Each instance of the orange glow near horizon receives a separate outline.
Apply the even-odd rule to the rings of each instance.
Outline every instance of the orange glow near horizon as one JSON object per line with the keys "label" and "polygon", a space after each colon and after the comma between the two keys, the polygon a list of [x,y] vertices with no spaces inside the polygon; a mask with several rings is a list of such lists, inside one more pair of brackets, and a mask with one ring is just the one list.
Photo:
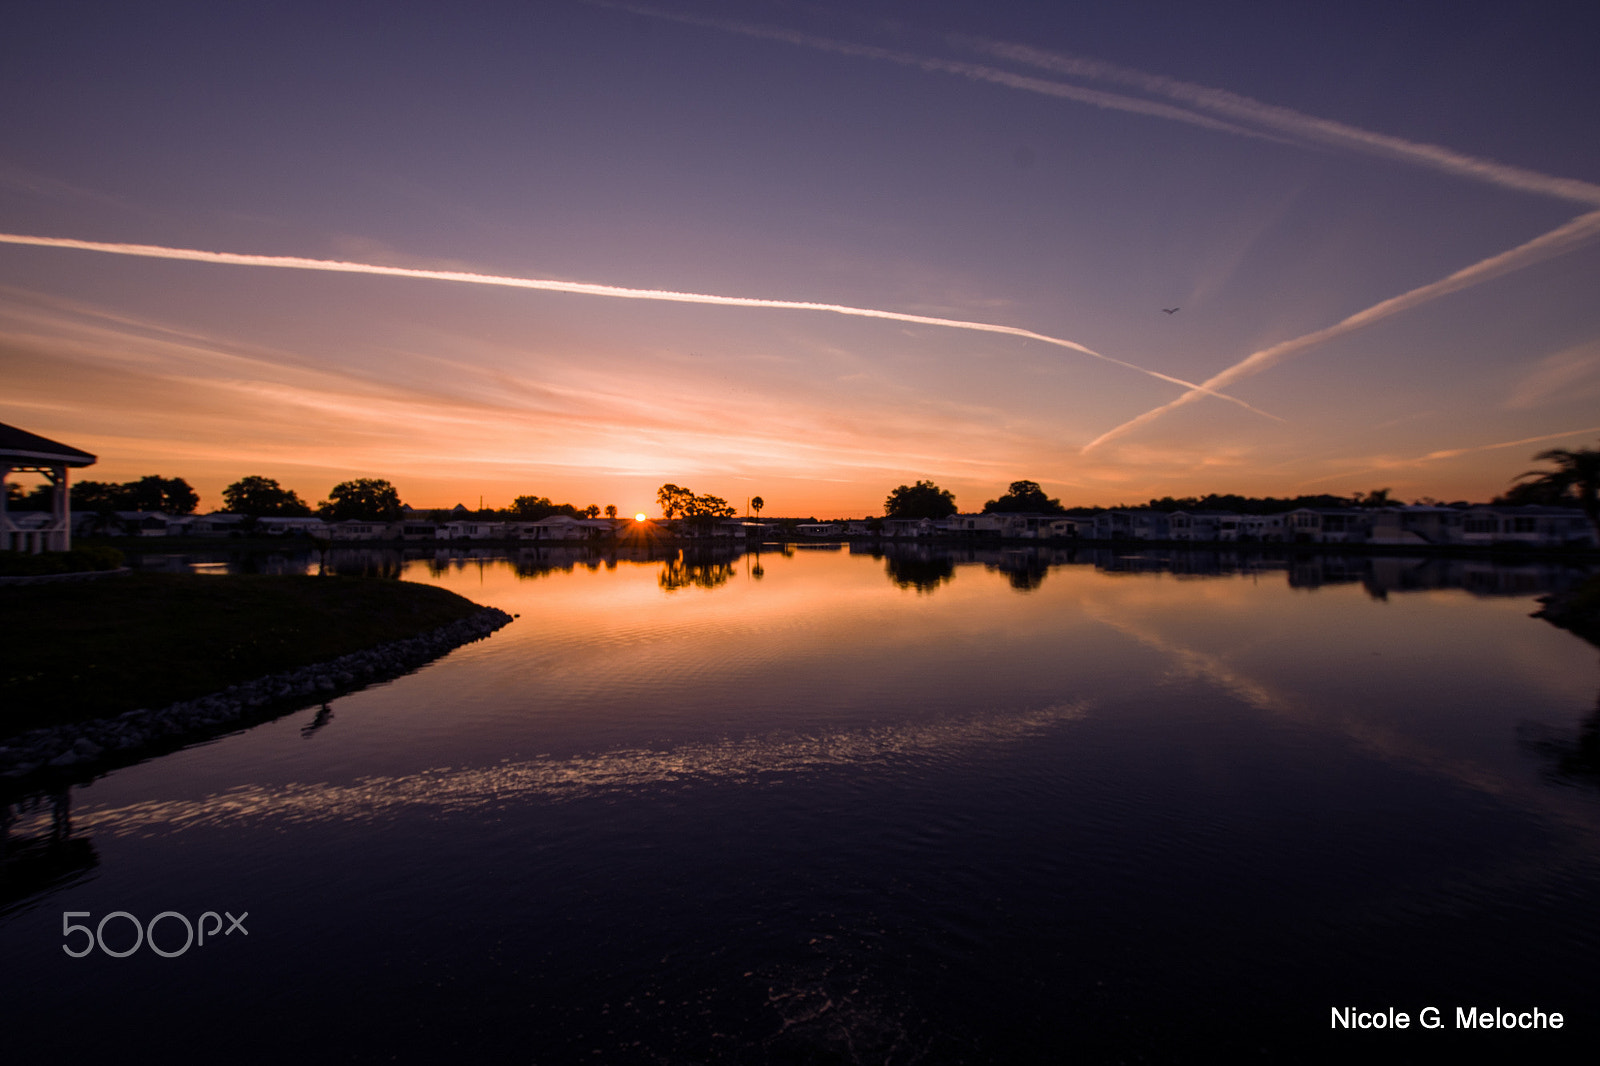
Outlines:
{"label": "orange glow near horizon", "polygon": [[[247,475],[272,477],[314,506],[338,482],[361,477],[390,479],[413,508],[449,507],[481,496],[492,507],[529,493],[580,506],[651,495],[666,481],[734,500],[760,493],[774,516],[854,519],[878,514],[893,487],[928,478],[954,493],[961,511],[977,511],[1015,480],[1033,479],[1068,506],[1136,505],[1161,496],[1342,494],[1388,487],[1398,499],[1487,500],[1507,489],[1541,446],[1586,447],[1593,443],[1592,412],[1550,434],[1537,407],[1556,398],[1582,400],[1581,375],[1600,372],[1600,345],[1563,350],[1561,361],[1528,370],[1528,400],[1504,407],[1508,430],[1498,439],[1402,415],[1381,451],[1343,417],[1307,410],[1296,427],[1215,421],[1221,405],[1192,404],[1140,435],[1079,455],[1082,439],[1035,417],[999,417],[1004,383],[961,373],[948,385],[961,393],[904,404],[883,371],[853,350],[870,339],[846,329],[829,349],[813,334],[799,342],[816,357],[807,363],[781,356],[741,365],[734,404],[718,363],[703,366],[628,333],[585,322],[592,336],[570,356],[528,352],[503,335],[522,325],[478,318],[450,343],[468,346],[448,360],[424,353],[390,358],[380,366],[313,361],[275,346],[213,337],[96,307],[0,291],[0,330],[15,337],[6,367],[9,392],[0,420],[97,454],[101,460],[74,479],[121,482],[152,474],[184,478],[201,494],[201,511],[220,509],[222,488]],[[887,360],[919,359],[936,338],[900,338]],[[393,312],[380,302],[358,312],[368,325]],[[733,335],[740,345],[770,344],[755,327]],[[1058,374],[1023,361],[1016,372]],[[1558,371],[1563,388],[1537,384]],[[543,359],[540,377],[527,370],[531,358]],[[55,398],[70,380],[71,402]],[[448,368],[448,388],[433,376]]]}

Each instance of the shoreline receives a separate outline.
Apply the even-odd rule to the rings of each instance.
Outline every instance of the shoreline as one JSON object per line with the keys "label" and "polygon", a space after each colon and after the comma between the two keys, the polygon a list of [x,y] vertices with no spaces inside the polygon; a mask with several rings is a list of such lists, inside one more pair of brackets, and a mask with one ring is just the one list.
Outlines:
{"label": "shoreline", "polygon": [[1541,608],[1532,615],[1570,632],[1600,648],[1600,576],[1596,576],[1572,590],[1541,597]]}
{"label": "shoreline", "polygon": [[[604,551],[625,547],[678,549],[708,547],[740,548],[750,551],[787,546],[870,545],[877,547],[970,547],[989,544],[1011,548],[1029,546],[1065,548],[1309,554],[1429,555],[1479,557],[1529,557],[1600,561],[1600,547],[1531,545],[1512,542],[1489,544],[1402,544],[1359,542],[1292,542],[1054,538],[1014,538],[952,534],[912,537],[837,534],[824,537],[783,536],[756,538],[710,537],[658,537],[645,541],[622,538],[534,541],[511,538],[445,540],[336,540],[328,551],[372,550],[431,551],[589,549]],[[110,541],[95,540],[94,545],[111,544],[130,555],[209,552],[319,551],[313,544],[301,538],[183,538],[164,542],[160,537]]]}
{"label": "shoreline", "polygon": [[490,606],[421,634],[232,685],[207,695],[175,702],[159,709],[138,709],[115,716],[41,727],[0,739],[0,794],[8,795],[79,783],[113,770],[289,714],[294,711],[398,678],[465,645],[485,638],[512,621],[514,616]]}

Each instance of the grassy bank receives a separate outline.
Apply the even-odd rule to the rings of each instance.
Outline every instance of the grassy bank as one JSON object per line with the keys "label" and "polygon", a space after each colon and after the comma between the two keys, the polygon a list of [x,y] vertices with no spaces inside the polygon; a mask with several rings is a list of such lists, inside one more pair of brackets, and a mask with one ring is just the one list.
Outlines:
{"label": "grassy bank", "polygon": [[439,587],[389,580],[331,577],[129,574],[88,582],[0,588],[0,631],[7,634],[4,659],[0,664],[0,736],[39,726],[104,716],[200,696],[266,674],[297,668],[431,630],[480,610],[474,603]]}
{"label": "grassy bank", "polygon": [[113,547],[98,546],[94,547],[81,547],[68,551],[55,551],[33,554],[17,551],[0,551],[0,577],[30,577],[82,572],[116,570],[124,565],[124,554]]}
{"label": "grassy bank", "polygon": [[1600,648],[1600,575],[1595,575],[1571,591],[1548,598],[1539,614],[1554,624],[1572,631]]}

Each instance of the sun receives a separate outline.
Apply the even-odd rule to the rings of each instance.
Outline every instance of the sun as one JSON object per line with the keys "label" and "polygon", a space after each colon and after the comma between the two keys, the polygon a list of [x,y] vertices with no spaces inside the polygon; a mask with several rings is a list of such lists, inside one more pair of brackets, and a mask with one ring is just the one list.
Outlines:
{"label": "sun", "polygon": [[634,517],[636,522],[643,522],[647,520],[646,513],[640,512],[636,513]]}

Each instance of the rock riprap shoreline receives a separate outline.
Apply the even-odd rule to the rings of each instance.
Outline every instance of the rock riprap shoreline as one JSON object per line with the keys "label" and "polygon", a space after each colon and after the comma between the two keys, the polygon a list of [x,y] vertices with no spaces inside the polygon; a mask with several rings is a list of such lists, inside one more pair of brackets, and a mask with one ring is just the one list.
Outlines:
{"label": "rock riprap shoreline", "polygon": [[461,646],[485,638],[513,620],[513,616],[496,608],[487,608],[424,633],[317,663],[233,685],[210,695],[178,702],[159,709],[137,709],[115,716],[36,729],[0,740],[0,778],[11,786],[45,784],[54,779],[76,779],[168,751],[405,674]]}

